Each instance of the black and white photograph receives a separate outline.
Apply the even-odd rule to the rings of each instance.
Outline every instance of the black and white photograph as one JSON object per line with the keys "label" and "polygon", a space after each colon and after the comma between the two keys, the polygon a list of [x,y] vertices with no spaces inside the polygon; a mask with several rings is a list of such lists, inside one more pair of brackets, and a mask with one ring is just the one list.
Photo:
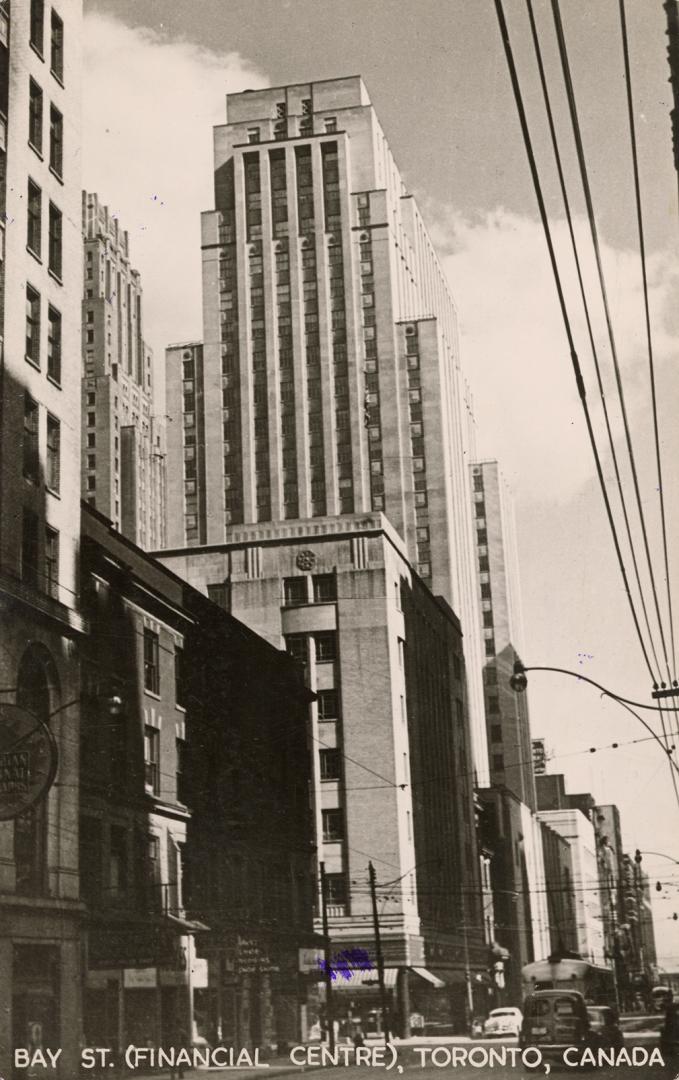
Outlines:
{"label": "black and white photograph", "polygon": [[674,1080],[679,1067],[679,0],[0,0],[0,1080],[255,1080],[313,1072],[321,1080],[521,1079],[587,1073],[609,1080]]}

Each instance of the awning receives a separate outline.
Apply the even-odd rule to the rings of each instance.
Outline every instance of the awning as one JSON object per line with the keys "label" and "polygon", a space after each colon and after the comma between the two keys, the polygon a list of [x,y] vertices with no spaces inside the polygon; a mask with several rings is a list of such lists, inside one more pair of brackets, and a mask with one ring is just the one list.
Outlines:
{"label": "awning", "polygon": [[419,976],[430,983],[436,988],[442,988],[445,986],[445,982],[437,976],[427,970],[427,969],[419,967],[414,967],[410,969]]}
{"label": "awning", "polygon": [[197,920],[191,920],[167,913],[164,917],[169,923],[171,927],[175,928],[181,932],[191,933],[207,931],[211,928]]}

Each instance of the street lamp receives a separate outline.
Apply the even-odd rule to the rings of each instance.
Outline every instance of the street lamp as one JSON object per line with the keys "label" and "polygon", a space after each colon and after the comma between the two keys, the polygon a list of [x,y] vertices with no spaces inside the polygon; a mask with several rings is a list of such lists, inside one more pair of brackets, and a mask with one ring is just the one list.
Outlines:
{"label": "street lamp", "polygon": [[[509,681],[511,688],[518,693],[524,692],[527,687],[527,671],[542,671],[558,673],[586,682],[599,690],[601,694],[614,700],[639,720],[668,757],[671,767],[679,774],[679,768],[671,756],[676,747],[665,745],[660,737],[647,722],[644,718],[639,715],[632,706],[656,712],[676,712],[677,706],[668,707],[648,705],[624,698],[583,674],[566,669],[548,666],[526,666],[519,660],[515,660],[513,667],[513,673]],[[673,692],[679,695],[679,690]]]}

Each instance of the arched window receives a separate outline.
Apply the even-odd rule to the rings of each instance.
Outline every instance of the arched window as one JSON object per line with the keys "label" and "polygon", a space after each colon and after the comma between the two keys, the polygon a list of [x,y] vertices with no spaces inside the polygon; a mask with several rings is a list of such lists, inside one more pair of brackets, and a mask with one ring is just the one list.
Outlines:
{"label": "arched window", "polygon": [[[31,896],[44,895],[47,889],[47,804],[45,797],[14,821],[14,857],[16,881],[15,890],[17,894]],[[17,705],[29,711],[44,723],[48,723],[50,714],[57,707],[54,703],[59,692],[57,674],[53,659],[46,647],[38,643],[33,643],[27,648],[20,662],[17,677]]]}

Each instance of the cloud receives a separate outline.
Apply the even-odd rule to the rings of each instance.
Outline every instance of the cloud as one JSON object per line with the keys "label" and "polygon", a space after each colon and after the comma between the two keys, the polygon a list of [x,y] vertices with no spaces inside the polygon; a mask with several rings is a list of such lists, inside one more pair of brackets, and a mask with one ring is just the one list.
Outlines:
{"label": "cloud", "polygon": [[[424,204],[460,312],[462,357],[474,394],[482,453],[500,457],[515,486],[527,493],[527,477],[535,491],[574,495],[595,473],[542,228],[539,222],[499,209],[471,220],[451,210]],[[604,245],[602,255],[630,425],[642,468],[655,491],[651,467],[650,397],[639,258],[637,253]],[[649,257],[648,268],[659,400],[666,398],[671,366],[679,344],[679,334],[674,307],[679,269],[670,254],[659,252]],[[605,450],[605,427],[565,221],[553,225],[553,234],[593,420],[607,475],[613,475],[609,457]],[[623,436],[612,362],[587,226],[578,220],[576,230],[595,333],[606,397],[618,448]]]}
{"label": "cloud", "polygon": [[168,342],[201,336],[200,212],[213,206],[212,124],[225,122],[225,93],[266,85],[266,78],[236,52],[214,52],[185,41],[170,40],[147,28],[131,28],[112,16],[94,13],[85,17],[83,144],[83,184],[88,190],[97,192],[129,232],[132,264],[140,270],[144,292],[145,336],[154,349],[157,365]]}

